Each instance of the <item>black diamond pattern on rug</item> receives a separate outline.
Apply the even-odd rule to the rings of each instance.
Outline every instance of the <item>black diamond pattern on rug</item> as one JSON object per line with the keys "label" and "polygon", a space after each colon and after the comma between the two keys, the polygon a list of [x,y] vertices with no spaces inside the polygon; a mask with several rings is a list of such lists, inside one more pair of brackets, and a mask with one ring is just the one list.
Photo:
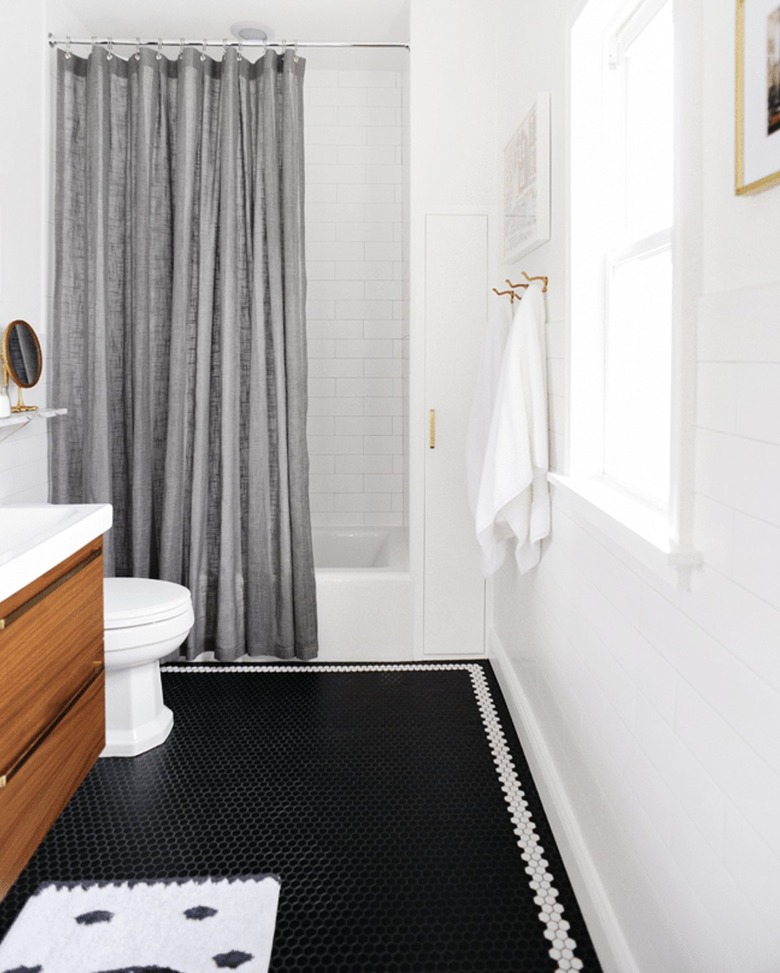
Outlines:
{"label": "black diamond pattern on rug", "polygon": [[[470,663],[451,670],[445,667],[274,665],[227,671],[223,666],[173,667],[163,675],[164,696],[175,715],[174,729],[166,744],[137,758],[100,759],[0,907],[0,935],[4,934],[32,891],[43,881],[173,878],[275,873],[282,883],[271,971],[435,973],[546,973],[580,969],[597,973],[600,969],[490,665]],[[573,948],[553,957],[537,890],[532,889],[467,669],[473,665],[484,675],[542,848]]]}

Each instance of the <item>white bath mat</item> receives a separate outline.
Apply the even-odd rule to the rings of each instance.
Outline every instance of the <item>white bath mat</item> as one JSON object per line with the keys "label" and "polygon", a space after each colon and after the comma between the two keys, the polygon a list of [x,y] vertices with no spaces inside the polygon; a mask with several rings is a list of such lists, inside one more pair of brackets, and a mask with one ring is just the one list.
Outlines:
{"label": "white bath mat", "polygon": [[239,970],[243,973],[267,973],[272,949],[280,884],[274,875],[235,878],[81,883],[45,883],[30,897],[0,946],[0,973],[147,973],[204,973],[221,970]]}

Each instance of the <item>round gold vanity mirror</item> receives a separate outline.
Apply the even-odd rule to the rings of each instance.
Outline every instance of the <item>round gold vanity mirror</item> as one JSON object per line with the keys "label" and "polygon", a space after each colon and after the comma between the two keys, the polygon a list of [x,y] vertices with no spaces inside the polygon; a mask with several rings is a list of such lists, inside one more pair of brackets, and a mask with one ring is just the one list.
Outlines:
{"label": "round gold vanity mirror", "polygon": [[18,387],[18,400],[16,405],[12,407],[12,412],[36,411],[37,406],[28,406],[23,403],[22,389],[34,387],[40,379],[42,368],[42,354],[40,342],[33,328],[25,320],[15,320],[6,327],[3,337],[2,348],[3,370],[3,384],[6,384],[8,375]]}

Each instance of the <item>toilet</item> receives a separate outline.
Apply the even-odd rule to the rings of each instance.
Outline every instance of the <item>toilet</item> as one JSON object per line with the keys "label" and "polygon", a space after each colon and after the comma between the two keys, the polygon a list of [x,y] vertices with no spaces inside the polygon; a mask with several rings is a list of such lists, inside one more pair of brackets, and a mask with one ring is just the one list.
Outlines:
{"label": "toilet", "polygon": [[106,744],[101,757],[135,756],[162,744],[173,727],[173,714],[163,701],[159,660],[180,647],[195,623],[190,591],[181,585],[159,579],[123,578],[104,578],[104,640],[106,683]]}

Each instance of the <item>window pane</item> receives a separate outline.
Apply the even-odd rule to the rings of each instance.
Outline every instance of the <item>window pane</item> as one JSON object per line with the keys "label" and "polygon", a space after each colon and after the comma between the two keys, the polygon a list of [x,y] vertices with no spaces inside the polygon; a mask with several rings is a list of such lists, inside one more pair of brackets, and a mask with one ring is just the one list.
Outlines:
{"label": "window pane", "polygon": [[612,268],[608,309],[605,374],[605,425],[604,472],[646,499],[666,505],[669,497],[670,451],[672,268],[670,247],[618,263]]}
{"label": "window pane", "polygon": [[625,51],[626,171],[626,218],[629,237],[638,239],[671,225],[673,197],[673,42],[672,4],[668,1]]}

